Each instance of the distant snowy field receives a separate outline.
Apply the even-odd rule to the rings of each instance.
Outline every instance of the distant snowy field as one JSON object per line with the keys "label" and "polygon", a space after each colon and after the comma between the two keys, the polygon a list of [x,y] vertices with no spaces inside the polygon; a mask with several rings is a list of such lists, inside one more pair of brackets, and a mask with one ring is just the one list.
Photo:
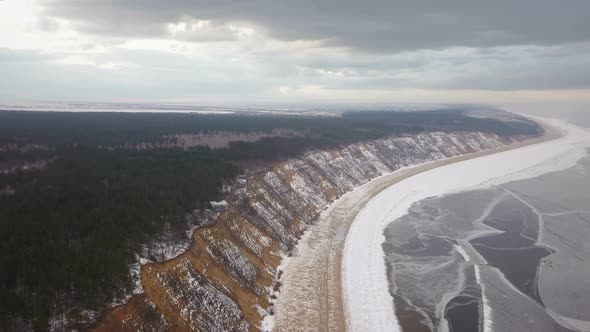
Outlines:
{"label": "distant snowy field", "polygon": [[388,223],[406,214],[412,204],[426,198],[451,193],[464,191],[480,187],[487,187],[515,180],[531,178],[548,172],[566,169],[575,165],[577,161],[586,155],[586,148],[590,147],[590,131],[557,120],[539,119],[544,122],[567,132],[565,136],[559,139],[451,164],[421,173],[406,179],[388,188],[379,194],[366,205],[357,216],[348,233],[344,249],[342,270],[343,290],[347,316],[347,328],[351,331],[400,331],[399,325],[394,313],[394,303],[389,291],[382,245],[385,239],[383,232]]}
{"label": "distant snowy field", "polygon": [[[316,107],[312,108],[290,107],[254,106],[220,106],[198,105],[178,103],[159,104],[151,103],[117,103],[107,102],[103,103],[97,102],[46,102],[30,103],[17,102],[9,103],[5,102],[0,104],[0,111],[6,110],[15,111],[70,112],[108,112],[131,113],[183,113],[217,115],[242,114],[268,115],[299,116],[307,116],[332,117],[337,116],[345,109],[335,108],[326,108]],[[395,109],[402,111],[409,110],[405,108]]]}
{"label": "distant snowy field", "polygon": [[202,107],[183,105],[161,104],[133,104],[127,103],[123,104],[109,103],[67,103],[50,102],[46,103],[26,103],[0,104],[0,110],[29,111],[60,112],[111,112],[134,113],[187,113],[210,114],[234,114],[235,110],[225,108],[207,107]]}

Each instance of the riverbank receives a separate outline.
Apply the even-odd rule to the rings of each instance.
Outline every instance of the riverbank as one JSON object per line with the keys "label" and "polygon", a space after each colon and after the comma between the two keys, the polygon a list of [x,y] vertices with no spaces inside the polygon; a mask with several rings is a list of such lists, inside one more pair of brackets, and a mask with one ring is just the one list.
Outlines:
{"label": "riverbank", "polygon": [[[342,263],[343,251],[348,232],[356,217],[366,204],[383,191],[397,183],[421,173],[443,166],[487,155],[553,140],[561,136],[560,132],[549,125],[544,136],[495,149],[488,150],[405,168],[377,178],[353,191],[344,195],[333,203],[322,213],[317,224],[310,229],[297,245],[297,253],[282,267],[281,292],[277,300],[274,327],[277,331],[292,330],[342,331],[346,329],[346,318],[342,291]],[[383,309],[393,313],[393,303]]]}
{"label": "riverbank", "polygon": [[354,331],[360,330],[383,331],[399,330],[399,324],[394,314],[395,310],[389,290],[382,248],[384,227],[392,221],[404,215],[412,204],[425,198],[461,191],[478,186],[499,183],[517,178],[528,178],[549,171],[571,166],[585,154],[584,147],[589,146],[590,136],[587,131],[559,121],[548,120],[543,122],[547,130],[546,135],[537,139],[473,155],[464,156],[461,160],[447,160],[446,164],[406,177],[380,193],[361,210],[350,228],[344,249],[342,277],[347,319],[347,329]]}

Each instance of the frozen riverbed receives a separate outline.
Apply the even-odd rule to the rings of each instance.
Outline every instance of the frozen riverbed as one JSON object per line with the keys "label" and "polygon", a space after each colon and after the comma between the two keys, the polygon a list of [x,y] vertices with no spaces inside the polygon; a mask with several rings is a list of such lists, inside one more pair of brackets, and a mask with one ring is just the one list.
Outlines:
{"label": "frozen riverbed", "polygon": [[477,187],[488,187],[513,180],[530,178],[552,171],[569,168],[585,155],[585,150],[590,144],[590,134],[585,130],[556,120],[547,120],[548,124],[568,132],[562,138],[551,141],[450,164],[415,175],[400,182],[383,191],[369,202],[358,214],[349,231],[345,244],[342,271],[343,289],[346,309],[347,327],[353,331],[394,331],[399,329],[399,324],[395,314],[394,302],[389,290],[382,245],[385,240],[383,232],[386,225],[406,214],[412,204],[429,197],[467,190]]}

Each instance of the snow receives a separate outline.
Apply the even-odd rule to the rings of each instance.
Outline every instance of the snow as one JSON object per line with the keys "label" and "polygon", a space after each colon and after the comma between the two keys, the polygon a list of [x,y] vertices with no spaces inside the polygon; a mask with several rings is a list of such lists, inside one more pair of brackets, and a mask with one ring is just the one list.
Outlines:
{"label": "snow", "polygon": [[215,211],[219,212],[222,211],[227,211],[228,207],[228,203],[224,200],[220,201],[210,201],[211,208]]}
{"label": "snow", "polygon": [[491,307],[489,299],[485,295],[485,285],[482,281],[481,272],[481,265],[474,265],[475,273],[477,282],[482,288],[483,312],[482,311],[483,319],[482,317],[483,323],[483,332],[493,332],[493,323]]}
{"label": "snow", "polygon": [[455,248],[457,251],[465,261],[470,261],[469,255],[466,252],[459,243],[458,245],[455,245]]}
{"label": "snow", "polygon": [[574,166],[576,162],[586,154],[585,149],[590,146],[590,133],[584,129],[556,120],[541,120],[568,133],[560,139],[493,154],[474,159],[462,161],[430,170],[405,179],[386,189],[371,200],[358,214],[349,231],[344,248],[342,274],[344,300],[346,308],[348,331],[399,331],[400,329],[395,313],[393,300],[389,292],[384,259],[381,246],[384,241],[383,230],[388,223],[406,214],[411,204],[426,198],[481,187],[488,187],[509,181],[534,177],[551,171],[562,170]]}

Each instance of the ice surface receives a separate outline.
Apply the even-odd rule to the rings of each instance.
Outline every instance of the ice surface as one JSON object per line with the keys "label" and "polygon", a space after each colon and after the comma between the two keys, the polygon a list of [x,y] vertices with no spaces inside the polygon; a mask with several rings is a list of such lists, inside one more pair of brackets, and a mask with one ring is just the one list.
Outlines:
{"label": "ice surface", "polygon": [[478,265],[476,268],[478,281],[482,287],[484,298],[484,310],[485,324],[484,331],[522,331],[551,332],[568,331],[556,323],[554,319],[538,304],[528,297],[521,293],[513,287],[496,268]]}
{"label": "ice surface", "polygon": [[584,129],[555,120],[544,120],[568,133],[559,139],[459,162],[424,172],[406,179],[383,191],[369,202],[356,217],[347,236],[344,252],[342,272],[343,288],[346,307],[348,329],[352,331],[398,331],[399,327],[395,314],[393,300],[389,292],[385,263],[381,246],[384,241],[383,230],[388,223],[406,214],[412,204],[428,197],[437,196],[447,193],[463,191],[477,187],[488,187],[514,180],[531,178],[548,172],[565,169],[574,166],[577,161],[585,155],[585,150],[590,144],[590,134]]}

